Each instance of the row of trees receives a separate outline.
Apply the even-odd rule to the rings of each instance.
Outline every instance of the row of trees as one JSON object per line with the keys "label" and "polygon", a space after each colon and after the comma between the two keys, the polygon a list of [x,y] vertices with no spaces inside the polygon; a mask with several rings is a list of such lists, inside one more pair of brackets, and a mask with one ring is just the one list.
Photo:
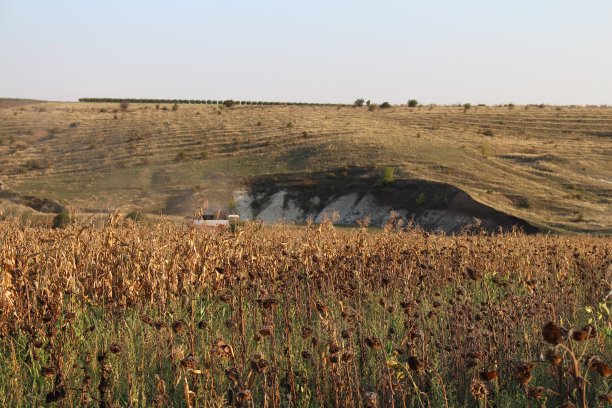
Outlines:
{"label": "row of trees", "polygon": [[[353,105],[354,106],[359,107],[363,107],[364,105],[371,106],[372,104],[370,100],[366,101],[362,98],[357,98]],[[407,106],[411,107],[415,107],[418,106],[418,101],[415,99],[411,99],[407,101]],[[379,106],[382,108],[386,108],[391,107],[391,104],[388,102],[384,102]]]}
{"label": "row of trees", "polygon": [[[285,102],[257,101],[216,100],[204,100],[182,99],[164,99],[130,98],[80,98],[78,102],[101,103],[120,103],[126,106],[130,103],[170,104],[195,104],[218,105],[223,105],[229,107],[236,105],[282,105],[305,106],[351,106],[346,104],[328,103]],[[352,106],[362,107],[363,105],[371,106],[369,99],[366,103],[365,99],[359,98],[354,102]],[[410,107],[414,107],[418,106],[418,102],[414,99],[410,99],[406,104]],[[381,108],[392,107],[388,102],[385,102],[380,105]]]}
{"label": "row of trees", "polygon": [[177,99],[149,99],[127,98],[80,98],[78,102],[103,103],[140,103],[163,104],[195,104],[218,105],[224,105],[228,107],[235,105],[284,105],[307,106],[349,106],[345,104],[323,103],[286,102],[254,101],[217,100],[199,100]]}

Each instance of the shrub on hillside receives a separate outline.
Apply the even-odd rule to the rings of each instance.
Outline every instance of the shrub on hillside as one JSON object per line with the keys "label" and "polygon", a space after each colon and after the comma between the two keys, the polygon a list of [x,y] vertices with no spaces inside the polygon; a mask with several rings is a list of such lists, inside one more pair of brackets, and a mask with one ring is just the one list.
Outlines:
{"label": "shrub on hillside", "polygon": [[130,219],[135,222],[141,222],[146,221],[146,216],[142,212],[136,211],[130,211],[125,217],[126,219]]}
{"label": "shrub on hillside", "polygon": [[481,153],[484,158],[488,158],[490,156],[491,152],[489,144],[486,142],[484,142],[481,146]]}
{"label": "shrub on hillside", "polygon": [[517,208],[523,209],[527,209],[531,207],[530,201],[529,201],[528,197],[520,196],[515,199],[515,204]]}
{"label": "shrub on hillside", "polygon": [[43,170],[47,169],[49,164],[47,159],[39,160],[41,159],[29,159],[28,161],[27,159],[25,166],[29,171]]}
{"label": "shrub on hillside", "polygon": [[416,204],[420,206],[424,205],[426,202],[426,197],[424,193],[425,192],[420,192],[415,201],[416,201]]}
{"label": "shrub on hillside", "polygon": [[362,107],[363,106],[365,102],[363,98],[358,98],[360,99],[356,99],[354,103],[354,106],[358,107]]}
{"label": "shrub on hillside", "polygon": [[380,106],[381,109],[384,109],[391,108],[391,104],[390,103],[385,101],[386,102],[383,102]]}
{"label": "shrub on hillside", "polygon": [[394,168],[392,167],[385,167],[383,170],[382,174],[381,179],[382,184],[386,185],[390,185],[391,184],[395,181],[394,174]]}
{"label": "shrub on hillside", "polygon": [[410,107],[416,107],[418,105],[418,101],[415,99],[409,99],[407,105]]}
{"label": "shrub on hillside", "polygon": [[69,225],[71,221],[69,214],[67,212],[63,212],[58,214],[53,218],[52,227],[52,228],[56,229],[60,229],[65,227]]}

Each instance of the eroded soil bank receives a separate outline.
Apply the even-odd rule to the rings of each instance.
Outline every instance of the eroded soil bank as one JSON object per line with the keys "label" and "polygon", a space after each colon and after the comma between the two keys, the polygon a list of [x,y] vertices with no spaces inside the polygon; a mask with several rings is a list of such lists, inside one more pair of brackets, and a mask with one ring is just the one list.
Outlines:
{"label": "eroded soil bank", "polygon": [[248,188],[235,194],[237,211],[243,219],[260,219],[266,222],[284,221],[293,222],[305,222],[310,219],[318,223],[326,217],[335,217],[338,224],[352,225],[368,216],[372,226],[384,226],[392,213],[407,222],[411,221],[429,231],[451,233],[476,224],[489,231],[506,230],[517,227],[528,233],[538,232],[537,228],[523,220],[496,210],[476,201],[463,191],[448,184],[416,179],[399,179],[385,184],[376,173],[358,170],[340,170],[324,174],[300,174],[279,178],[259,178],[251,181]]}

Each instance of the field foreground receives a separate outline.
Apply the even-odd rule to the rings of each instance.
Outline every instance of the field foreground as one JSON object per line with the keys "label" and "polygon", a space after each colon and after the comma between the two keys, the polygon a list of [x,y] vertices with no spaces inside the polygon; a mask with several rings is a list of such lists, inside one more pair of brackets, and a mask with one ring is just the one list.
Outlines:
{"label": "field foreground", "polygon": [[5,406],[264,406],[456,407],[461,406],[609,406],[611,399],[612,324],[609,316],[612,243],[609,239],[583,236],[567,237],[481,234],[449,236],[431,235],[417,229],[399,231],[389,226],[380,232],[337,230],[329,222],[300,229],[277,226],[269,229],[252,222],[239,231],[217,234],[177,227],[167,222],[147,227],[113,216],[102,226],[73,225],[61,230],[23,227],[15,220],[0,222],[0,405]]}

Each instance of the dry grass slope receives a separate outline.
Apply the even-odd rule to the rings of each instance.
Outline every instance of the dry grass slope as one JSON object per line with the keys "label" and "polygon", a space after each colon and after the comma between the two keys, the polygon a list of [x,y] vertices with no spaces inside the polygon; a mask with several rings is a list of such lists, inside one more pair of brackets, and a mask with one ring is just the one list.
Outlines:
{"label": "dry grass slope", "polygon": [[48,103],[0,108],[0,180],[15,191],[57,200],[81,211],[103,211],[115,208],[138,208],[151,212],[163,210],[168,203],[181,197],[201,194],[213,202],[228,203],[234,189],[242,187],[249,177],[302,172],[322,172],[352,165],[368,167],[395,166],[397,177],[420,178],[449,183],[467,192],[479,201],[545,229],[559,231],[612,233],[612,170],[610,165],[612,152],[612,109],[595,107],[547,107],[525,106],[503,107],[424,107],[414,108],[402,107],[373,111],[351,107],[237,106],[230,109],[201,105],[180,105],[178,111],[156,109],[154,105],[132,104],[124,111],[111,104]]}

